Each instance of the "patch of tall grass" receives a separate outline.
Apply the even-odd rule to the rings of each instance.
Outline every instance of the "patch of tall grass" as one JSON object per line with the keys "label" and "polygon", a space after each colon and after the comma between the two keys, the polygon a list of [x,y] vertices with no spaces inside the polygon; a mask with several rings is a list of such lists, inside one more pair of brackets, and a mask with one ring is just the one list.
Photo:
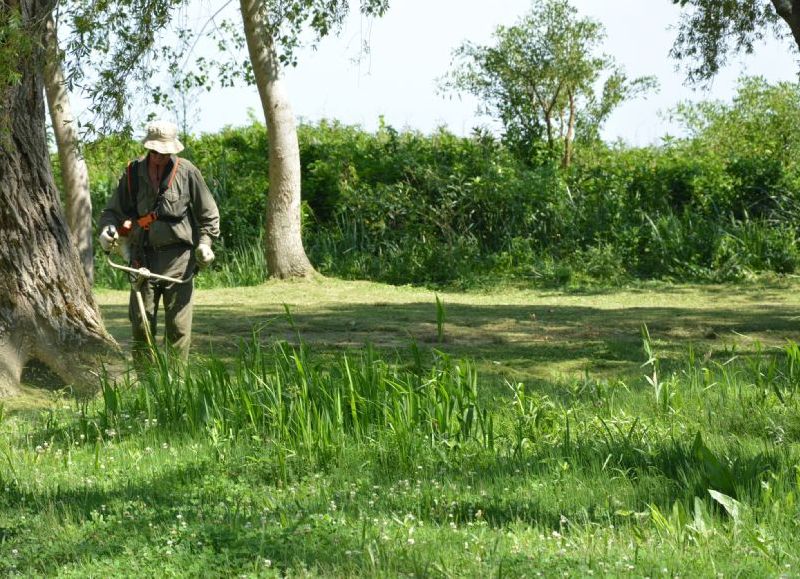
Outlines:
{"label": "patch of tall grass", "polygon": [[407,362],[386,359],[371,347],[331,357],[314,356],[307,345],[278,342],[264,347],[257,335],[243,343],[232,367],[212,358],[183,368],[161,354],[149,369],[140,371],[138,379],[104,380],[97,430],[123,431],[121,423],[130,418],[178,433],[221,440],[256,440],[275,448],[283,458],[320,466],[340,459],[349,448],[372,448],[384,463],[407,469],[429,453],[458,462],[471,453],[501,460],[565,461],[574,468],[603,471],[611,467],[629,472],[659,472],[695,495],[710,489],[738,498],[759,492],[758,484],[781,463],[782,443],[800,437],[800,348],[792,342],[781,352],[700,359],[691,351],[684,364],[666,372],[645,330],[644,339],[648,370],[642,381],[648,388],[583,379],[550,391],[509,382],[510,397],[488,398],[473,364],[433,350],[429,363],[415,345]]}
{"label": "patch of tall grass", "polygon": [[[488,386],[470,363],[412,346],[410,356],[387,356],[368,346],[353,352],[319,355],[304,344],[264,343],[254,334],[229,366],[211,357],[185,368],[160,355],[149,368],[115,379],[104,377],[102,397],[73,413],[58,406],[25,422],[15,415],[0,430],[0,489],[0,528],[8,549],[0,552],[0,571],[51,572],[67,560],[89,576],[86,545],[99,550],[114,545],[119,553],[152,553],[147,571],[172,564],[178,575],[191,560],[245,569],[255,552],[282,571],[314,571],[324,575],[423,574],[436,563],[448,574],[487,576],[506,572],[530,575],[544,564],[559,565],[559,574],[625,574],[704,576],[712,573],[790,575],[800,562],[797,537],[800,449],[800,348],[793,342],[778,350],[691,352],[677,364],[659,356],[659,344],[644,333],[645,375],[628,383],[583,378],[507,384],[507,395],[487,396]],[[130,558],[116,554],[98,561],[130,565]]]}
{"label": "patch of tall grass", "polygon": [[343,354],[334,360],[314,360],[306,345],[293,346],[279,341],[266,350],[255,337],[242,345],[232,370],[214,358],[186,368],[174,365],[165,355],[157,355],[155,364],[141,373],[137,383],[104,380],[102,389],[104,428],[113,427],[121,416],[136,416],[171,429],[195,435],[212,432],[214,436],[253,437],[271,441],[314,462],[340,453],[350,441],[357,443],[390,438],[399,452],[397,458],[411,465],[413,449],[420,439],[436,446],[474,444],[490,448],[494,443],[492,412],[479,403],[477,375],[471,362],[456,362],[443,353],[436,353],[432,365],[426,369],[419,363],[410,368],[402,368],[383,359],[370,346],[355,354]]}

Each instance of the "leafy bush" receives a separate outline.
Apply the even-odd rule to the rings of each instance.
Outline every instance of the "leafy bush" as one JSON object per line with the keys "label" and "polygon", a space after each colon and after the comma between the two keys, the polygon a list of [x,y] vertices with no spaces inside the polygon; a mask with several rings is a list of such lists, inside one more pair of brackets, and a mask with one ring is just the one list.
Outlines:
{"label": "leafy bush", "polygon": [[[760,272],[792,273],[798,268],[797,225],[800,220],[800,142],[794,131],[800,119],[800,85],[785,83],[772,86],[759,79],[745,79],[733,104],[682,105],[674,112],[690,133],[686,139],[668,139],[660,146],[631,148],[620,145],[583,147],[568,172],[547,161],[532,165],[499,140],[479,130],[469,137],[458,137],[442,129],[428,135],[381,125],[375,133],[329,121],[299,126],[305,244],[311,260],[323,274],[388,282],[464,286],[511,280],[545,285],[585,282],[619,283],[631,278],[717,281],[744,278]],[[209,283],[258,283],[264,276],[260,249],[267,186],[267,129],[254,121],[250,125],[186,139],[186,155],[200,167],[220,206],[223,230],[218,256],[225,273]],[[95,208],[99,212],[127,161],[141,152],[139,145],[117,137],[87,145]]]}

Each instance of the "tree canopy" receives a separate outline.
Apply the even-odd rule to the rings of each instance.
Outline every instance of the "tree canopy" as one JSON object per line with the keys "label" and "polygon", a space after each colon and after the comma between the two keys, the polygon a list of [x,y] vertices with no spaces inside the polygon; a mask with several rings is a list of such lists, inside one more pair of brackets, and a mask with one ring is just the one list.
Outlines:
{"label": "tree canopy", "polygon": [[548,153],[552,155],[562,147],[562,164],[569,165],[573,140],[589,141],[598,138],[599,131],[611,112],[623,101],[648,90],[655,85],[654,79],[647,77],[629,79],[613,58],[600,51],[606,33],[599,22],[579,16],[576,9],[566,0],[536,0],[530,12],[513,26],[496,28],[493,45],[478,45],[467,41],[454,52],[454,68],[444,80],[445,89],[474,94],[483,102],[484,112],[498,119],[503,125],[506,140],[529,152],[535,150],[543,142]]}
{"label": "tree canopy", "polygon": [[684,9],[671,55],[676,60],[686,61],[688,79],[693,82],[704,82],[713,78],[726,63],[729,55],[739,53],[752,53],[758,43],[770,36],[784,39],[787,35],[782,24],[788,24],[796,42],[800,47],[800,0],[671,0]]}

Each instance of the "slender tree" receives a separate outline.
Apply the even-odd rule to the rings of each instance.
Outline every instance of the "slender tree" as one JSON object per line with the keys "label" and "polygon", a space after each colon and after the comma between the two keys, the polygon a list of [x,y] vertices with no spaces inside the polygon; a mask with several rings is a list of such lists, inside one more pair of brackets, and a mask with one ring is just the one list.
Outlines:
{"label": "slender tree", "polygon": [[266,211],[265,232],[265,246],[267,266],[270,275],[278,278],[303,277],[312,274],[314,270],[304,251],[301,232],[301,189],[299,144],[291,105],[281,80],[281,67],[274,39],[264,13],[262,1],[256,0],[241,0],[240,5],[250,59],[267,126],[269,161],[269,188]]}
{"label": "slender tree", "polygon": [[[295,56],[301,33],[307,28],[311,29],[318,39],[339,28],[349,9],[348,0],[297,0],[286,2],[277,2],[273,0],[240,0],[241,13],[254,81],[258,90],[268,130],[269,184],[265,225],[265,249],[269,276],[280,278],[303,277],[313,274],[314,270],[305,253],[301,232],[301,192],[299,147],[294,116],[282,79],[283,67],[296,64]],[[389,0],[361,0],[361,11],[368,16],[384,14]]]}
{"label": "slender tree", "polygon": [[45,41],[45,56],[44,83],[51,123],[56,142],[63,184],[66,215],[67,222],[74,242],[77,247],[85,275],[92,285],[94,270],[92,212],[88,168],[79,148],[80,143],[77,126],[72,113],[69,93],[61,64],[62,56],[59,46],[55,19],[51,13],[46,20]]}

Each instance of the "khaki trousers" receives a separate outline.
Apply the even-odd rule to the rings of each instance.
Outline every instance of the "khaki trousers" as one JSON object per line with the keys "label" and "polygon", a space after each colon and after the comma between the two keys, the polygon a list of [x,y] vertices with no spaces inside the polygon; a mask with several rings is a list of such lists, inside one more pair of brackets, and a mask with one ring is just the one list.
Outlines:
{"label": "khaki trousers", "polygon": [[[180,284],[171,284],[163,281],[151,280],[142,286],[141,292],[153,339],[157,334],[157,323],[159,304],[163,299],[165,330],[164,342],[167,348],[171,348],[174,353],[184,360],[188,359],[191,339],[193,300],[193,280]],[[186,279],[191,276],[195,269],[195,261],[192,249],[189,245],[180,244],[158,249],[148,248],[144,251],[144,261],[143,265],[155,273],[178,279]],[[129,319],[132,324],[134,362],[142,362],[149,357],[145,328],[142,320],[134,291],[131,291],[129,303]]]}

